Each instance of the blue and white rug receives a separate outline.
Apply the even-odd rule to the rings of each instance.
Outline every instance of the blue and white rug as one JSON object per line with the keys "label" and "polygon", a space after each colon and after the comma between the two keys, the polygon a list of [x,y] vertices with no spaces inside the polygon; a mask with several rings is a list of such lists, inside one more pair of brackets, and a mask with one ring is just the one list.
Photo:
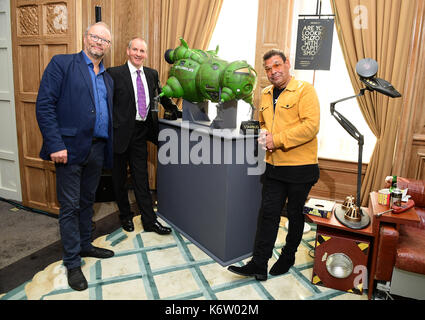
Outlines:
{"label": "blue and white rug", "polygon": [[[81,292],[74,291],[67,284],[66,270],[60,261],[55,262],[36,274],[31,280],[8,292],[0,295],[0,300],[187,300],[191,299],[218,300],[325,300],[336,299],[367,300],[367,294],[358,295],[311,284],[316,226],[311,224],[311,231],[305,234],[297,252],[295,264],[287,274],[274,277],[269,275],[268,280],[261,282],[233,274],[212,259],[192,243],[174,230],[170,235],[163,236],[150,232],[144,232],[141,225],[140,216],[133,219],[136,231],[128,233],[121,228],[110,234],[96,239],[94,245],[111,249],[115,252],[115,257],[108,259],[83,258],[82,270],[88,281],[88,289]],[[269,263],[269,269],[276,260],[284,243],[287,231],[285,226],[286,218],[282,218],[273,256]],[[239,263],[246,263],[249,259]]]}

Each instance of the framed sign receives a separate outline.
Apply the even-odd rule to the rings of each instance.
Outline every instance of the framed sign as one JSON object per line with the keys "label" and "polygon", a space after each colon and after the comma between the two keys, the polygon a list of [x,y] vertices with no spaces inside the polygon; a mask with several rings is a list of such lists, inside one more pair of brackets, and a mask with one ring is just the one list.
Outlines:
{"label": "framed sign", "polygon": [[332,46],[334,19],[300,19],[298,22],[297,45],[296,50],[295,69],[306,70],[330,70],[330,66]]}

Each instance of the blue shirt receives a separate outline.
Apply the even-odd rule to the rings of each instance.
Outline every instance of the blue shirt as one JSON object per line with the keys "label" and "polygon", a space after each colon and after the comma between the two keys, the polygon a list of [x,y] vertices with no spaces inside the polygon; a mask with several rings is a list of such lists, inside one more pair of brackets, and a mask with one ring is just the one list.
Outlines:
{"label": "blue shirt", "polygon": [[108,138],[108,128],[109,118],[107,96],[107,91],[103,77],[105,70],[103,63],[101,62],[99,66],[99,71],[97,75],[95,75],[93,62],[88,58],[83,50],[83,55],[86,62],[88,66],[90,76],[92,81],[96,112],[96,118],[94,130],[94,137],[101,138]]}

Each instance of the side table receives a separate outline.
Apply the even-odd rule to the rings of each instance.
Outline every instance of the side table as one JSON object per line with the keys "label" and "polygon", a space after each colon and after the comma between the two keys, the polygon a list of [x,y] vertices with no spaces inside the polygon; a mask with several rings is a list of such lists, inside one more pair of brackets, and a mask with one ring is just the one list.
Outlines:
{"label": "side table", "polygon": [[[366,208],[362,208],[363,212],[367,213],[371,217],[371,221],[369,225],[365,228],[361,229],[354,229],[347,227],[340,223],[333,212],[330,218],[324,218],[316,216],[310,215],[306,215],[307,220],[317,225],[316,235],[321,235],[319,234],[325,233],[343,237],[345,237],[348,239],[355,240],[356,238],[360,241],[367,241],[369,244],[369,251],[371,247],[373,252],[369,252],[367,266],[368,264],[368,270],[370,269],[371,262],[375,248],[374,242],[376,238],[374,231],[375,229],[373,223],[374,223],[369,210]],[[368,298],[371,299],[371,275],[370,271],[368,271],[368,280],[367,278],[368,288]],[[320,259],[316,254],[314,259]],[[345,242],[348,244],[350,241]]]}

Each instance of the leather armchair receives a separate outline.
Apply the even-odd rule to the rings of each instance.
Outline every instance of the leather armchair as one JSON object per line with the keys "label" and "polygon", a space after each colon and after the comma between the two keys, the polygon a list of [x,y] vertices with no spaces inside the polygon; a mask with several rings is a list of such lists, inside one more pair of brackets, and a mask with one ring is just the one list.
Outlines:
{"label": "leather armchair", "polygon": [[391,281],[394,267],[406,271],[425,275],[425,186],[424,181],[409,179],[398,177],[397,182],[397,186],[401,189],[408,188],[408,193],[415,202],[415,209],[420,219],[419,223],[407,225],[400,225],[398,229],[394,225],[388,224],[381,224],[378,244],[377,263],[375,276],[375,280]]}

